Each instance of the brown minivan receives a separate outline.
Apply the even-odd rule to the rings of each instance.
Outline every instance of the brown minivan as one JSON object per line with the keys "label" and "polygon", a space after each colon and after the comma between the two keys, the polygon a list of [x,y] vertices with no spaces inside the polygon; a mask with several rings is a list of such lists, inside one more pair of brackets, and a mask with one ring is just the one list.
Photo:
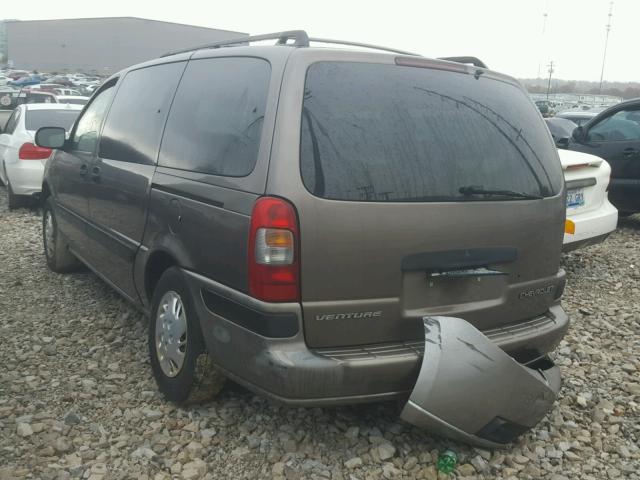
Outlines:
{"label": "brown minivan", "polygon": [[[43,234],[47,264],[59,273],[84,264],[150,316],[149,349],[154,374],[161,392],[175,403],[205,398],[219,389],[225,377],[278,400],[297,405],[326,405],[408,398],[402,418],[442,433],[483,445],[502,445],[535,424],[549,410],[560,387],[558,370],[547,357],[568,328],[568,319],[560,304],[566,275],[559,267],[565,219],[564,182],[558,156],[542,118],[519,83],[476,62],[437,60],[379,47],[356,49],[311,47],[306,32],[296,31],[218,43],[173,53],[115,74],[92,96],[66,140],[63,130],[45,127],[37,132],[37,144],[58,149],[47,163],[43,188]],[[254,40],[277,39],[277,45],[251,46]]]}

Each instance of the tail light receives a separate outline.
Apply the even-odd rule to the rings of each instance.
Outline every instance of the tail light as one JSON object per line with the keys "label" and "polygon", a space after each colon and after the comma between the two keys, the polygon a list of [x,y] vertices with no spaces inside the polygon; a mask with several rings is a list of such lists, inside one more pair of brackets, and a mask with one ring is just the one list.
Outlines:
{"label": "tail light", "polygon": [[51,149],[37,146],[32,143],[27,142],[22,145],[19,150],[19,160],[41,160],[46,159],[50,156],[52,151]]}
{"label": "tail light", "polygon": [[292,205],[283,199],[272,197],[262,197],[256,201],[252,212],[249,239],[248,265],[249,281],[249,292],[253,297],[270,302],[280,302],[299,301],[300,294],[299,279],[299,232],[297,215]]}

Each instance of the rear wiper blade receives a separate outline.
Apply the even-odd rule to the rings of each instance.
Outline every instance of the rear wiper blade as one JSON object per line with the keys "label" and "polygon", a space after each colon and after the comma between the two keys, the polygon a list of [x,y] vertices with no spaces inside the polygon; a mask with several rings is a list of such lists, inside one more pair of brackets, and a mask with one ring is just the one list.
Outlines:
{"label": "rear wiper blade", "polygon": [[459,188],[460,193],[466,196],[476,195],[497,196],[501,196],[513,198],[532,199],[542,199],[542,196],[509,190],[486,189],[481,186],[464,186]]}

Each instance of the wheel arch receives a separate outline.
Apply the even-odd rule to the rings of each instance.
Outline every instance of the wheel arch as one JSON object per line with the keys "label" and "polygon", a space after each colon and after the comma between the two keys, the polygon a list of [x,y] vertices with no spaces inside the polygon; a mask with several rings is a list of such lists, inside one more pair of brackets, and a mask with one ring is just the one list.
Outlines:
{"label": "wheel arch", "polygon": [[42,188],[40,198],[40,203],[43,204],[47,197],[51,196],[52,192],[50,187],[47,181],[43,181]]}
{"label": "wheel arch", "polygon": [[174,266],[180,266],[180,263],[174,254],[164,249],[159,249],[149,253],[148,259],[145,264],[144,273],[144,293],[146,301],[150,304],[153,296],[154,291],[161,276],[166,270]]}

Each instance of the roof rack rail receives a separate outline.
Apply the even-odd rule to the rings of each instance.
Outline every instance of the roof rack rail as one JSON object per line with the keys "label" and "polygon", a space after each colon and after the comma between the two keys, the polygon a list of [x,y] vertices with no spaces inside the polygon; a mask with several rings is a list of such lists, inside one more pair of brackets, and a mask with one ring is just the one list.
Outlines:
{"label": "roof rack rail", "polygon": [[[213,49],[228,46],[247,44],[258,41],[269,40],[277,40],[276,45],[289,45],[301,47],[309,46],[309,38],[306,32],[302,30],[294,30],[290,31],[280,32],[275,33],[260,35],[240,37],[196,46],[167,52],[160,56],[161,58],[182,53],[204,49]],[[293,39],[293,43],[288,42]]]}
{"label": "roof rack rail", "polygon": [[477,67],[488,69],[487,65],[482,61],[476,57],[470,56],[459,56],[455,57],[440,57],[437,59],[448,61],[465,64],[470,64]]}
{"label": "roof rack rail", "polygon": [[306,32],[302,30],[294,30],[261,35],[240,37],[196,46],[167,52],[160,56],[163,57],[204,49],[211,49],[250,44],[248,43],[267,40],[277,40],[276,45],[288,45],[298,47],[308,47],[311,41],[319,43],[333,44],[360,47],[406,55],[416,56],[420,56],[419,54],[391,48],[363,43],[319,38],[310,38]]}
{"label": "roof rack rail", "polygon": [[343,45],[360,47],[389,52],[406,55],[417,56],[422,56],[418,54],[397,49],[363,43],[329,39],[310,37],[309,41],[320,43]]}

